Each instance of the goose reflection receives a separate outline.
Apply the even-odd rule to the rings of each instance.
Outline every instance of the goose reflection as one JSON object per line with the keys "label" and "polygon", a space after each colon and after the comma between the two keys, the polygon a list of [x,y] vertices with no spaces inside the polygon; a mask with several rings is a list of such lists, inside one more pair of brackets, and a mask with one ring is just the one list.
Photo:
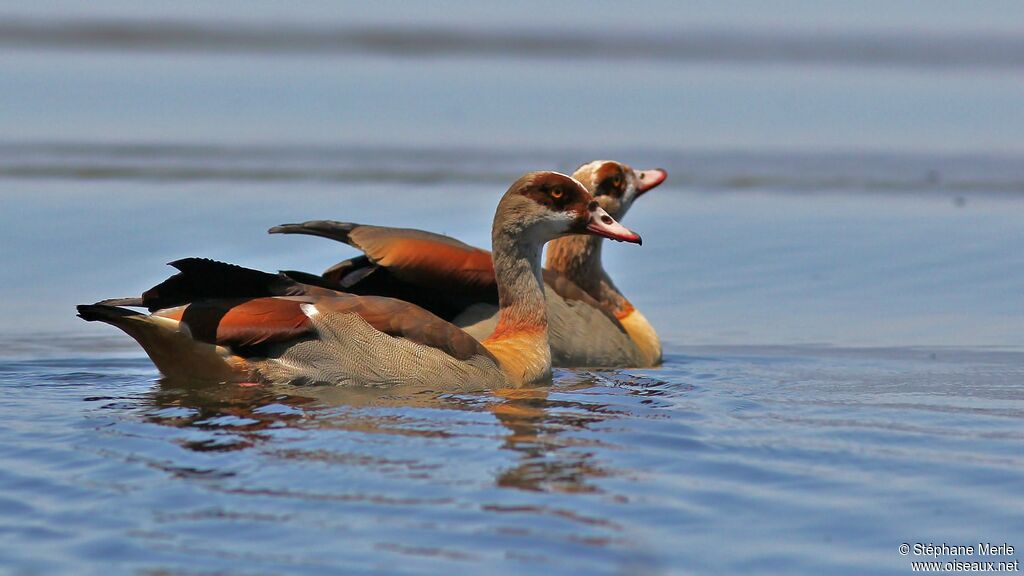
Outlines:
{"label": "goose reflection", "polygon": [[[604,445],[598,425],[619,418],[624,414],[589,398],[588,390],[615,385],[630,394],[651,395],[651,387],[631,388],[632,377],[616,372],[594,373],[563,371],[552,387],[508,389],[464,395],[441,394],[426,388],[377,389],[324,386],[201,384],[164,378],[146,398],[145,417],[149,422],[186,429],[190,432],[179,444],[194,451],[232,451],[270,444],[283,433],[331,430],[393,436],[444,437],[497,437],[501,448],[515,454],[514,462],[495,471],[494,481],[498,487],[532,491],[573,493],[600,492],[595,480],[616,474],[594,452]],[[364,457],[348,457],[336,448],[327,450],[275,450],[282,458],[327,460],[361,465],[394,467],[396,462]],[[425,472],[416,465],[417,454],[411,451],[404,465]],[[493,420],[484,419],[485,428],[481,428],[481,415],[493,414]]]}

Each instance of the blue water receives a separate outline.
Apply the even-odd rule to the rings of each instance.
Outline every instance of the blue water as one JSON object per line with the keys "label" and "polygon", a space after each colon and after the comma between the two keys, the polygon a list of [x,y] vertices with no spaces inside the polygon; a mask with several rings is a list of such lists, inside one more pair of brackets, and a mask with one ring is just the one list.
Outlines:
{"label": "blue water", "polygon": [[17,573],[291,573],[560,573],[631,574],[719,573],[896,574],[909,572],[909,560],[896,553],[900,542],[1018,542],[1024,528],[1020,505],[1022,417],[1021,355],[992,353],[771,349],[711,349],[669,356],[664,369],[597,374],[560,372],[553,388],[498,396],[387,398],[356,396],[335,389],[189,388],[156,382],[146,360],[71,358],[2,363],[0,519],[5,563]]}
{"label": "blue water", "polygon": [[[1024,545],[1024,368],[1024,123],[1019,3],[823,2],[776,0],[756,11],[703,2],[521,4],[489,8],[455,0],[427,6],[184,2],[171,9],[107,0],[0,7],[0,466],[0,573],[23,574],[786,574],[906,574],[920,557],[899,555],[900,543]],[[287,387],[194,387],[163,381],[131,340],[110,328],[74,318],[74,304],[139,293],[169,275],[168,261],[202,255],[260,268],[320,270],[355,251],[319,238],[268,236],[268,226],[319,217],[429,228],[485,247],[495,201],[513,179],[528,169],[562,169],[602,156],[669,170],[669,181],[639,201],[624,221],[644,236],[644,247],[609,245],[604,258],[618,285],[654,323],[667,347],[665,367],[601,372],[558,371],[552,388],[462,396]]]}

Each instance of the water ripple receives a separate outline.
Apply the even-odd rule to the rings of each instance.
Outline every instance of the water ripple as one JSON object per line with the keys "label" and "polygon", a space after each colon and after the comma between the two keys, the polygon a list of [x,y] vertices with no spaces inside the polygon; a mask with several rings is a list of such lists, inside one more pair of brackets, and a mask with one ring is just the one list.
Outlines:
{"label": "water ripple", "polygon": [[10,48],[51,49],[183,52],[195,54],[239,53],[276,54],[381,55],[416,59],[446,57],[551,59],[642,59],[686,62],[749,64],[817,64],[927,68],[979,67],[997,69],[1018,69],[1024,62],[1024,37],[1008,34],[864,31],[818,31],[719,29],[648,30],[645,34],[623,34],[603,26],[599,31],[500,28],[488,30],[421,26],[335,27],[276,23],[273,27],[239,23],[111,19],[46,20],[9,18],[0,23],[0,43]]}
{"label": "water ripple", "polygon": [[[145,361],[102,357],[0,362],[0,528],[3,556],[26,571],[97,573],[112,561],[129,572],[188,573],[200,559],[205,569],[230,573],[265,570],[313,575],[341,567],[353,572],[458,573],[532,570],[560,574],[676,573],[682,567],[702,572],[772,566],[768,571],[845,574],[906,572],[888,550],[913,533],[940,540],[1016,534],[1024,527],[1017,494],[1024,463],[1018,452],[1024,432],[1019,354],[980,351],[894,351],[748,348],[694,350],[695,354],[670,356],[665,367],[655,370],[582,372],[560,371],[552,388],[463,395],[340,390],[336,388],[201,386],[159,379]],[[724,559],[711,544],[723,537],[746,543]],[[785,534],[788,544],[781,548],[773,534]]]}
{"label": "water ripple", "polygon": [[527,169],[545,166],[571,172],[582,159],[596,157],[631,157],[641,155],[651,164],[663,166],[673,175],[669,186],[693,190],[774,191],[809,193],[856,191],[871,193],[995,193],[1016,195],[1024,192],[1024,163],[1014,155],[950,155],[793,152],[789,153],[686,150],[660,150],[571,149],[542,152],[519,148],[477,149],[284,146],[236,146],[82,143],[0,143],[0,179],[21,180],[129,181],[164,182],[369,183],[393,183],[409,185],[429,185],[439,183],[477,183],[501,187]]}

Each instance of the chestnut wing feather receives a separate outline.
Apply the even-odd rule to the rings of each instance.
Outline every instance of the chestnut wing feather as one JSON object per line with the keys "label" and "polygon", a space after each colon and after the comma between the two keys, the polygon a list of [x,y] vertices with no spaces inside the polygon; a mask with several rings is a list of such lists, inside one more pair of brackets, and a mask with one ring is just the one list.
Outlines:
{"label": "chestnut wing feather", "polygon": [[470,296],[478,301],[497,301],[497,292],[493,266],[489,252],[469,245],[450,237],[414,229],[386,227],[325,220],[317,220],[296,224],[287,224],[271,228],[271,233],[303,234],[325,237],[348,244],[364,252],[368,261],[354,259],[340,263],[326,272],[324,277],[337,281],[343,289],[353,288],[373,267],[386,268],[397,280],[423,287],[431,287],[453,292],[462,297]]}
{"label": "chestnut wing feather", "polygon": [[195,340],[224,346],[240,353],[264,344],[282,343],[315,336],[314,326],[300,306],[305,303],[314,304],[322,313],[357,314],[375,329],[394,337],[402,338],[437,349],[459,360],[467,360],[476,355],[494,358],[482,345],[459,328],[412,304],[389,298],[370,296],[339,295],[334,297],[305,297],[202,300],[178,309],[159,311],[159,315],[179,320],[187,326]]}
{"label": "chestnut wing feather", "polygon": [[176,314],[163,312],[157,314],[177,318],[188,327],[194,339],[234,349],[250,348],[264,344],[292,341],[313,333],[312,324],[300,307],[301,299],[269,298],[203,300],[191,303]]}
{"label": "chestnut wing feather", "polygon": [[496,298],[497,292],[494,270],[490,252],[469,245],[449,237],[420,230],[357,225],[349,233],[350,243],[364,252],[375,264],[386,268],[399,280],[466,293],[473,293],[482,299]]}
{"label": "chestnut wing feather", "polygon": [[[356,293],[388,296],[412,302],[446,319],[454,318],[470,304],[479,302],[497,305],[498,300],[496,279],[490,252],[472,246],[450,237],[416,229],[386,227],[343,222],[321,220],[275,227],[271,232],[310,234],[329,238],[346,243],[364,252],[366,256],[340,262],[327,270],[323,277],[344,290]],[[562,274],[544,269],[544,282],[555,292],[567,300],[581,301],[601,311],[620,329],[624,330],[614,313]]]}

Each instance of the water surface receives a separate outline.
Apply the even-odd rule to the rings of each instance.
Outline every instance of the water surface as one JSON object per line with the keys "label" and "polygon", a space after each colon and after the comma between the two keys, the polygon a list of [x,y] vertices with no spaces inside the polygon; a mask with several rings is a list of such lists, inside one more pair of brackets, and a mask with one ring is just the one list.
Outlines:
{"label": "water surface", "polygon": [[909,562],[895,551],[902,541],[970,542],[983,538],[1001,542],[1023,533],[1021,439],[1020,354],[893,350],[829,351],[748,348],[695,350],[672,354],[661,370],[588,373],[560,372],[552,389],[457,397],[354,394],[335,389],[222,387],[199,389],[156,380],[147,361],[80,358],[2,363],[1,521],[6,561],[20,573],[206,573],[386,573],[405,574],[545,571],[564,574],[774,573],[897,574],[909,572]]}

